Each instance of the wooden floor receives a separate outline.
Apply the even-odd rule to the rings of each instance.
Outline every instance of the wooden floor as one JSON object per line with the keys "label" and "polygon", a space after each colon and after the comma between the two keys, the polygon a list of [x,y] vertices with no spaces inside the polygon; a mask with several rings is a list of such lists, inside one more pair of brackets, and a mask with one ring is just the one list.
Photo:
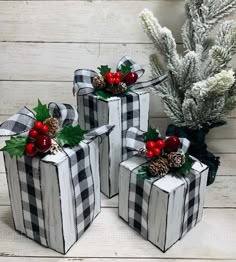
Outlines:
{"label": "wooden floor", "polygon": [[[182,51],[182,43],[180,35],[180,29],[184,19],[184,1],[180,0],[138,0],[68,1],[0,1],[0,121],[6,119],[18,109],[24,105],[31,107],[35,105],[37,97],[46,103],[52,101],[75,103],[75,99],[72,94],[73,71],[78,68],[95,68],[101,64],[109,64],[114,68],[120,57],[124,55],[128,55],[147,69],[144,79],[150,76],[148,57],[153,51],[153,46],[142,31],[138,15],[145,6],[154,11],[162,24],[170,27],[178,43],[178,48]],[[215,184],[208,189],[204,212],[203,219],[184,239],[174,245],[169,251],[164,254],[128,227],[117,215],[117,198],[111,199],[102,198],[102,211],[92,226],[74,246],[65,257],[51,250],[44,248],[15,232],[13,228],[3,161],[0,154],[0,262],[40,262],[78,261],[91,262],[125,261],[138,262],[172,262],[183,261],[187,262],[236,261],[236,110],[229,117],[227,126],[216,129],[209,134],[208,143],[211,150],[221,157],[222,163]],[[150,121],[164,130],[169,121],[164,113],[159,98],[153,97],[151,103]],[[4,139],[0,139],[1,147]]]}

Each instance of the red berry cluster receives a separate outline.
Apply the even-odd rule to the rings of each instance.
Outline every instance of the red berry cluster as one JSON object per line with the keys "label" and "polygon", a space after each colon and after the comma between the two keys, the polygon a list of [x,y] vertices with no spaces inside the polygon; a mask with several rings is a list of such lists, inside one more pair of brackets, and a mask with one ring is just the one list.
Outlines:
{"label": "red berry cluster", "polygon": [[47,134],[49,131],[49,127],[41,122],[40,121],[36,121],[34,124],[34,127],[29,131],[29,135],[30,141],[26,146],[25,151],[27,155],[32,157],[36,155],[39,152],[46,152],[51,146],[51,139],[49,135]]}
{"label": "red berry cluster", "polygon": [[146,154],[148,158],[154,158],[152,157],[161,155],[161,151],[165,146],[165,141],[160,139],[161,140],[153,141],[148,141],[146,144],[147,153]]}
{"label": "red berry cluster", "polygon": [[170,137],[164,141],[165,140],[160,139],[155,142],[156,141],[150,141],[146,142],[146,147],[147,151],[146,155],[148,158],[152,158],[155,156],[160,156],[163,150],[166,153],[175,152],[179,149],[180,143],[180,142],[179,138],[175,136],[172,136]]}
{"label": "red berry cluster", "polygon": [[137,81],[138,77],[137,73],[135,72],[130,72],[125,75],[125,77],[121,72],[111,73],[113,72],[108,72],[105,74],[105,78],[108,83],[112,85],[113,84],[118,84],[122,81],[126,83],[128,86],[133,84]]}
{"label": "red berry cluster", "polygon": [[105,74],[105,78],[109,84],[118,84],[120,83],[123,76],[121,72],[111,73],[113,72],[108,72]]}

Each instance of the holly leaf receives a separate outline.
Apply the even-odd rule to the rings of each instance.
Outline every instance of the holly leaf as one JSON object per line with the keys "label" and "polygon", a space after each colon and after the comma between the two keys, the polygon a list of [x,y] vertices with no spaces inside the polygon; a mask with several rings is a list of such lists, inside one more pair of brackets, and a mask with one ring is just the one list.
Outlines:
{"label": "holly leaf", "polygon": [[16,137],[11,137],[11,139],[4,142],[7,144],[2,148],[1,147],[0,151],[4,151],[8,152],[11,158],[14,158],[12,157],[17,156],[22,157],[24,155],[26,144],[27,146],[27,137],[23,137],[20,136]]}
{"label": "holly leaf", "polygon": [[148,174],[148,166],[142,166],[138,171],[137,178],[141,180],[141,179],[145,180],[144,179],[150,180],[150,176]]}
{"label": "holly leaf", "polygon": [[111,68],[108,67],[108,65],[101,65],[101,66],[97,68],[100,72],[100,74],[104,77],[106,73],[111,71]]}
{"label": "holly leaf", "polygon": [[110,94],[110,93],[102,91],[96,91],[95,93],[98,97],[99,98],[105,101],[108,101],[106,100],[110,98],[111,97],[113,96]]}
{"label": "holly leaf", "polygon": [[58,144],[62,147],[66,145],[70,147],[72,147],[78,145],[84,138],[84,134],[88,131],[81,129],[81,128],[78,124],[77,126],[67,125],[69,126],[65,126],[63,129],[56,133],[56,137]]}
{"label": "holly leaf", "polygon": [[158,140],[160,138],[160,134],[157,132],[155,128],[148,127],[150,128],[148,130],[145,134],[144,132],[145,140],[143,141],[147,142],[148,141],[152,141],[150,140],[154,141]]}
{"label": "holly leaf", "polygon": [[132,67],[130,65],[126,65],[122,64],[120,69],[117,71],[120,72],[124,75],[122,76],[125,76],[132,71]]}
{"label": "holly leaf", "polygon": [[183,167],[177,168],[176,168],[171,171],[173,175],[178,177],[185,176],[191,169],[194,162],[194,160],[189,156],[190,155],[186,153],[185,156],[185,163],[181,166]]}
{"label": "holly leaf", "polygon": [[37,121],[43,122],[50,117],[49,110],[46,104],[43,105],[39,99],[38,98],[38,103],[37,107],[36,107],[32,109],[36,112],[36,116],[35,116]]}

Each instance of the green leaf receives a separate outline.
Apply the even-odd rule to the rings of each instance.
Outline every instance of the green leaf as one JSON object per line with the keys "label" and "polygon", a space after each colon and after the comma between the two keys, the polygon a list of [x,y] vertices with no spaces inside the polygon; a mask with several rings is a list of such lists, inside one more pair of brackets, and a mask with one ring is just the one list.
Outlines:
{"label": "green leaf", "polygon": [[143,180],[146,179],[150,180],[150,176],[148,174],[148,166],[142,166],[138,171],[137,178],[141,180],[142,178]]}
{"label": "green leaf", "polygon": [[97,68],[100,72],[100,74],[104,77],[106,73],[111,71],[111,68],[108,67],[108,65],[101,65],[101,66]]}
{"label": "green leaf", "polygon": [[39,121],[43,122],[50,117],[49,110],[46,104],[43,105],[39,99],[38,98],[38,103],[37,107],[33,108],[33,109],[36,113],[36,120]]}
{"label": "green leaf", "polygon": [[127,74],[131,72],[132,68],[130,65],[126,65],[122,64],[120,69],[118,71],[122,73],[123,75],[123,77],[127,75]]}
{"label": "green leaf", "polygon": [[95,93],[100,99],[105,100],[105,101],[111,97],[113,96],[109,93],[104,91],[96,91]]}
{"label": "green leaf", "polygon": [[11,139],[4,142],[7,144],[2,148],[1,147],[0,151],[4,151],[8,152],[11,158],[15,156],[19,156],[20,157],[24,155],[26,144],[27,146],[27,137],[23,137],[20,136],[16,137],[11,137]]}
{"label": "green leaf", "polygon": [[174,176],[179,176],[177,177],[184,176],[191,170],[191,169],[194,162],[195,161],[191,158],[190,158],[189,154],[186,153],[185,156],[185,162],[182,167],[175,169],[171,171]]}
{"label": "green leaf", "polygon": [[66,145],[70,146],[71,147],[78,145],[84,138],[84,134],[88,131],[81,129],[81,127],[79,125],[75,126],[70,125],[66,126],[60,131],[56,133],[56,137],[58,144],[62,147]]}
{"label": "green leaf", "polygon": [[144,133],[145,138],[145,142],[150,141],[150,140],[155,141],[159,139],[160,139],[160,134],[155,130],[157,129],[149,127],[148,132]]}

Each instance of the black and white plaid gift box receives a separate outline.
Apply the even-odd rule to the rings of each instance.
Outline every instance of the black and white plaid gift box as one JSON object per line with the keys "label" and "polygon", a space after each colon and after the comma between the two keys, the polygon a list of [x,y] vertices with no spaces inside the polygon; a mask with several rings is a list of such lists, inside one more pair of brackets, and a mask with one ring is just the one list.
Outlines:
{"label": "black and white plaid gift box", "polygon": [[[29,157],[25,155],[22,157],[15,157],[11,158],[8,153],[4,152],[4,158],[10,197],[13,215],[14,225],[16,230],[44,246],[65,254],[70,248],[81,236],[86,231],[100,211],[100,186],[99,163],[99,145],[102,139],[109,134],[113,127],[111,126],[103,126],[87,132],[85,138],[76,147],[70,148],[63,148],[63,150],[55,155]],[[8,134],[17,133],[31,127],[34,121],[27,125],[23,125],[29,121],[24,119],[28,114],[33,120],[34,117],[28,109],[23,109],[18,112],[17,117],[13,117],[2,125],[0,134]],[[78,118],[77,111],[68,105],[51,103],[49,107],[51,114],[58,117],[62,126],[69,124],[76,124]],[[13,120],[17,119],[18,123],[12,124]],[[11,128],[16,126],[21,127],[14,130]]]}
{"label": "black and white plaid gift box", "polygon": [[[106,101],[102,100],[93,93],[94,91],[92,83],[93,77],[98,75],[95,71],[89,70],[79,69],[75,71],[74,84],[74,92],[77,96],[77,106],[79,114],[79,123],[83,128],[88,129],[103,125],[116,125],[111,135],[104,141],[100,152],[102,161],[101,170],[101,190],[106,196],[111,197],[118,193],[118,179],[119,163],[127,159],[133,155],[133,152],[126,148],[125,141],[126,131],[131,127],[136,127],[142,130],[147,130],[148,124],[149,102],[149,95],[147,91],[141,91],[141,89],[151,86],[156,86],[166,79],[166,76],[135,84],[132,88],[133,91],[121,96],[111,97]],[[144,73],[144,69],[132,60],[125,56],[120,61],[117,66],[118,70],[122,65],[131,65],[132,71],[137,73],[139,77]]]}
{"label": "black and white plaid gift box", "polygon": [[[119,214],[128,224],[145,238],[161,249],[164,252],[180,239],[198,223],[202,216],[205,196],[208,172],[208,167],[196,160],[188,174],[180,178],[178,178],[169,174],[163,177],[153,177],[149,179],[141,178],[138,174],[141,167],[147,164],[147,159],[136,155],[125,161],[120,164],[119,181]],[[143,148],[143,132],[131,127],[127,133],[127,146],[133,150]],[[182,143],[182,150],[186,151],[189,145],[189,141],[185,139],[181,139]]]}

